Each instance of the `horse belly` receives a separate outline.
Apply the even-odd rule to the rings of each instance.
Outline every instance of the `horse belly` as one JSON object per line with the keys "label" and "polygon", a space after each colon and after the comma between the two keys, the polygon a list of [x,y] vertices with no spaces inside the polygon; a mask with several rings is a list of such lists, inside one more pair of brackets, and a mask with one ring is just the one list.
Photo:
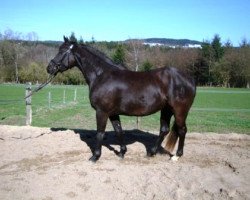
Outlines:
{"label": "horse belly", "polygon": [[140,91],[139,94],[134,95],[129,98],[123,98],[120,106],[121,110],[124,115],[135,116],[144,116],[152,114],[160,110],[161,110],[164,105],[164,101],[162,99],[160,95],[140,94]]}
{"label": "horse belly", "polygon": [[143,116],[151,114],[156,112],[160,110],[165,106],[166,102],[166,95],[162,91],[162,90],[159,86],[152,83],[150,81],[144,82],[140,78],[140,81],[132,80],[128,82],[122,80],[116,80],[116,83],[108,81],[103,84],[105,87],[96,88],[92,93],[90,98],[92,106],[96,109],[102,110],[110,115],[120,114],[124,115],[133,116]]}

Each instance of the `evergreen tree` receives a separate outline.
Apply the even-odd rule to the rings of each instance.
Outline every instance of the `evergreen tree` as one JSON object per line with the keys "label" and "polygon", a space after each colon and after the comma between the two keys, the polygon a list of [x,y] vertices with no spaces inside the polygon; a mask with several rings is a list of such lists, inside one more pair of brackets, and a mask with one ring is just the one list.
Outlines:
{"label": "evergreen tree", "polygon": [[148,71],[152,69],[153,67],[153,65],[147,60],[142,64],[141,69],[143,71]]}
{"label": "evergreen tree", "polygon": [[73,42],[77,42],[77,37],[76,39],[75,34],[76,33],[72,32],[69,38],[70,41]]}
{"label": "evergreen tree", "polygon": [[214,58],[216,62],[218,61],[223,57],[224,53],[224,47],[223,49],[220,39],[221,41],[221,39],[218,34],[216,34],[213,39],[211,45],[213,50]]}
{"label": "evergreen tree", "polygon": [[94,44],[95,43],[95,39],[93,35],[91,38],[91,43]]}
{"label": "evergreen tree", "polygon": [[202,66],[200,70],[200,75],[203,76],[199,78],[202,79],[204,83],[207,83],[211,85],[211,67],[214,59],[213,50],[211,46],[210,42],[207,41],[202,44],[202,58],[201,60]]}
{"label": "evergreen tree", "polygon": [[113,56],[112,57],[113,61],[117,64],[124,64],[125,62],[125,51],[122,45],[118,45]]}
{"label": "evergreen tree", "polygon": [[84,41],[82,36],[81,35],[78,43],[80,44],[84,44]]}

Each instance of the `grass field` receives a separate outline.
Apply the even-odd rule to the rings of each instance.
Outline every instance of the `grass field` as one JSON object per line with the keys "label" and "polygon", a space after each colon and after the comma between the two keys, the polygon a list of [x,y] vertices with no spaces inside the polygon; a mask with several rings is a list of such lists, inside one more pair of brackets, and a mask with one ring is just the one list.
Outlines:
{"label": "grass field", "polygon": [[[228,133],[233,132],[250,134],[250,90],[248,89],[205,88],[198,88],[194,104],[188,117],[187,123],[189,132],[209,132]],[[36,94],[32,98],[33,121],[32,126],[51,127],[69,128],[92,129],[96,129],[95,118],[95,113],[89,103],[87,86],[48,86]],[[0,124],[19,125],[25,125],[25,100],[24,102],[25,85],[0,84]],[[159,130],[159,113],[149,116],[140,118],[140,128],[144,130]],[[131,117],[121,116],[123,129],[132,129],[136,128],[136,117]],[[49,91],[51,94],[51,103],[49,108],[48,97]],[[74,99],[75,89],[77,89],[77,99],[75,102]],[[111,126],[109,122],[107,129],[111,129]],[[65,90],[65,103],[63,99],[64,94]]]}

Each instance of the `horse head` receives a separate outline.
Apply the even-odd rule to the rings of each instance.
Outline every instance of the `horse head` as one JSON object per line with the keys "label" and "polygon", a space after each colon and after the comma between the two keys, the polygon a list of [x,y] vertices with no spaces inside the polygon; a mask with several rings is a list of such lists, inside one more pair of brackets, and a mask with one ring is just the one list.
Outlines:
{"label": "horse head", "polygon": [[74,51],[76,48],[78,44],[75,42],[70,41],[67,37],[64,36],[64,43],[59,47],[59,51],[55,57],[50,61],[48,66],[47,67],[47,72],[52,75],[56,75],[58,72],[62,72],[61,73],[77,65],[76,60],[74,55]]}

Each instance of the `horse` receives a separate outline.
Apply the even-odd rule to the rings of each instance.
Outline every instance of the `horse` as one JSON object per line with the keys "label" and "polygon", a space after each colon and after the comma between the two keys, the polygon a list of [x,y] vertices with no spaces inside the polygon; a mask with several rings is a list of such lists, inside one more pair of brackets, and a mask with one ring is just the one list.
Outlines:
{"label": "horse", "polygon": [[[96,112],[96,122],[97,126],[96,145],[93,154],[89,160],[95,162],[101,157],[102,142],[105,134],[105,130],[108,119],[110,120],[118,139],[120,150],[118,155],[123,159],[127,149],[124,140],[124,133],[121,124],[120,115],[135,116],[146,116],[160,111],[160,133],[148,156],[154,156],[162,149],[161,145],[167,134],[168,136],[166,146],[168,152],[173,150],[178,139],[179,140],[176,155],[171,154],[171,159],[176,160],[183,155],[183,151],[186,133],[187,133],[186,119],[195,97],[196,91],[196,87],[193,78],[186,73],[173,67],[167,67],[154,69],[146,72],[137,72],[129,70],[124,65],[116,65],[112,60],[96,49],[85,44],[80,44],[69,40],[65,35],[63,44],[59,47],[59,51],[55,57],[50,61],[47,67],[47,72],[51,75],[56,75],[76,66],[82,73],[89,88],[89,97],[91,106]],[[174,121],[170,130],[170,120],[174,115]]]}

